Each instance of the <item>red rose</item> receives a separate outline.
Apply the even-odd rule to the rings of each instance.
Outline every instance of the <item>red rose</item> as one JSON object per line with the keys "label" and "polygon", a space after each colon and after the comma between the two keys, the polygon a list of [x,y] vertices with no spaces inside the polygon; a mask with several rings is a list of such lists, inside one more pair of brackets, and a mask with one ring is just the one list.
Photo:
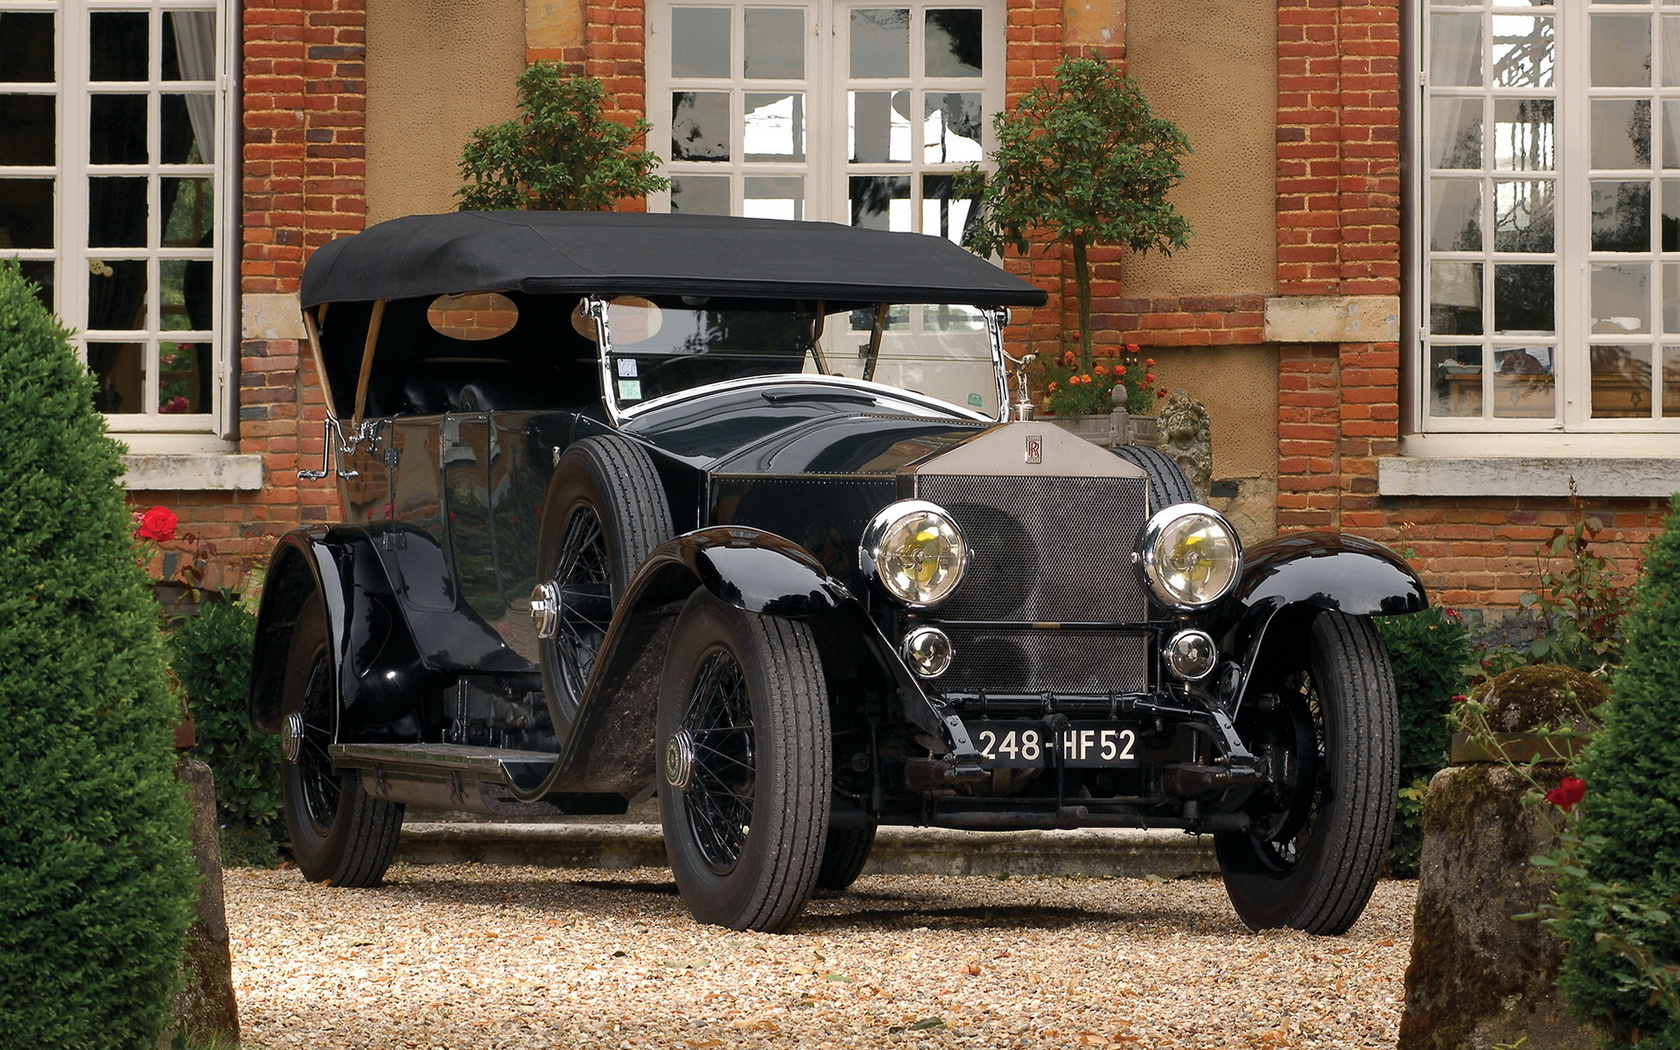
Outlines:
{"label": "red rose", "polygon": [[178,516],[164,506],[155,506],[138,515],[139,525],[135,534],[140,538],[157,542],[166,542],[174,538],[178,524]]}
{"label": "red rose", "polygon": [[1546,792],[1545,799],[1565,812],[1569,811],[1583,800],[1585,792],[1585,782],[1575,777],[1564,777],[1557,787]]}

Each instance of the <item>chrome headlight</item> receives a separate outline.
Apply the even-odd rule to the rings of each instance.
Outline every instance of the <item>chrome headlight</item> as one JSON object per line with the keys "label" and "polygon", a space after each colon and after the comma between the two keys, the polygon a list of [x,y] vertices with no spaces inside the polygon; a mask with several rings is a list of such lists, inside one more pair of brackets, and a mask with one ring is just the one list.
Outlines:
{"label": "chrome headlight", "polygon": [[921,499],[895,502],[878,513],[865,528],[860,545],[860,563],[865,573],[900,600],[917,607],[933,606],[949,597],[960,581],[969,558],[969,549],[956,523],[941,507]]}
{"label": "chrome headlight", "polygon": [[1242,556],[1240,543],[1232,527],[1217,511],[1198,503],[1179,503],[1155,513],[1146,525],[1140,541],[1139,558],[1147,584],[1159,603],[1175,609],[1192,610],[1212,605],[1228,595],[1240,578]]}

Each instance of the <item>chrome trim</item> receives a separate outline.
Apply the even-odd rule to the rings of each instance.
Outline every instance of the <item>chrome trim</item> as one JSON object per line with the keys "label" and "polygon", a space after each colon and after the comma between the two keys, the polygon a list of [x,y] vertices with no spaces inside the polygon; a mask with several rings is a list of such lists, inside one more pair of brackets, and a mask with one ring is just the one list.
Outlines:
{"label": "chrome trim", "polygon": [[668,784],[679,790],[686,790],[692,782],[696,745],[688,729],[680,729],[667,740],[663,756],[663,773]]}
{"label": "chrome trim", "polygon": [[[907,666],[920,677],[930,679],[939,677],[949,670],[955,659],[955,648],[948,635],[937,627],[923,625],[914,628],[908,632],[901,641],[900,652],[901,657]],[[928,670],[912,656],[917,640],[926,637],[932,637],[938,639],[944,650],[943,662],[934,670]]]}
{"label": "chrome trim", "polygon": [[[865,528],[860,539],[859,552],[859,566],[868,580],[878,586],[892,598],[911,608],[920,609],[933,608],[948,599],[958,588],[972,558],[972,549],[952,515],[942,507],[930,501],[918,499],[897,500],[875,514]],[[944,595],[934,602],[916,602],[901,597],[879,582],[881,572],[878,559],[882,556],[881,544],[885,535],[904,518],[915,514],[934,514],[946,520],[961,542],[961,558],[954,582]]]}
{"label": "chrome trim", "polygon": [[[1180,611],[1195,611],[1216,605],[1230,595],[1240,583],[1243,560],[1242,546],[1235,529],[1217,510],[1198,503],[1184,502],[1163,508],[1150,517],[1140,534],[1136,550],[1140,569],[1150,592],[1160,604]],[[1156,548],[1166,528],[1185,517],[1198,515],[1211,518],[1229,534],[1234,552],[1234,564],[1230,580],[1217,594],[1200,603],[1178,602],[1169,595],[1159,577],[1159,565],[1156,558]]]}
{"label": "chrome trim", "polygon": [[662,408],[707,396],[720,391],[749,389],[762,386],[776,386],[790,383],[801,384],[841,386],[916,404],[967,420],[989,423],[997,421],[991,416],[969,408],[894,386],[842,376],[819,375],[807,373],[786,373],[744,377],[690,388],[623,408],[608,407],[620,424],[655,408]]}
{"label": "chrome trim", "polygon": [[[1008,371],[1004,360],[1015,361],[1004,351],[1002,331],[1009,321],[1009,312],[1005,306],[984,310],[991,339],[994,364],[994,375],[998,398],[998,411],[994,419],[1001,422],[1008,421],[1011,417],[1008,389]],[[1024,387],[1025,379],[1023,370],[1022,380]]]}
{"label": "chrome trim", "polygon": [[550,640],[557,636],[562,608],[562,601],[556,584],[551,580],[538,585],[534,590],[530,600],[530,611],[539,639]]}
{"label": "chrome trim", "polygon": [[[1170,672],[1181,680],[1192,682],[1204,679],[1210,675],[1218,665],[1218,648],[1210,634],[1200,629],[1193,628],[1176,632],[1163,648],[1163,654]],[[1180,642],[1197,642],[1205,644],[1209,656],[1206,666],[1198,671],[1194,667],[1187,670],[1181,665],[1182,660]]]}

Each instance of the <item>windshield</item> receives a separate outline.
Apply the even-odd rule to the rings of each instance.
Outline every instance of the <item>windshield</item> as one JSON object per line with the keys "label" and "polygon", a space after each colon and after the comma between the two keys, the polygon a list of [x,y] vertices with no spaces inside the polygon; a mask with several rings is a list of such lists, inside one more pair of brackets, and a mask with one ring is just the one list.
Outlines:
{"label": "windshield", "polygon": [[926,395],[995,419],[999,412],[999,389],[993,326],[983,310],[967,306],[945,305],[884,306],[830,311],[821,303],[620,296],[605,304],[609,345],[605,360],[617,409],[626,410],[652,400],[718,382],[759,375],[831,375],[871,381]]}

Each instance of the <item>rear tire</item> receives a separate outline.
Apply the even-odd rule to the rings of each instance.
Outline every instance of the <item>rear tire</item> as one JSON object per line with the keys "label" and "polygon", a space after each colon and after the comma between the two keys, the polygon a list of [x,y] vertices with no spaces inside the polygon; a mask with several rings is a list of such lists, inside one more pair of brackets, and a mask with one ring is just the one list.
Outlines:
{"label": "rear tire", "polygon": [[876,825],[870,824],[864,827],[830,828],[827,833],[822,860],[816,883],[818,889],[829,891],[844,891],[859,877],[869,858],[877,830]]}
{"label": "rear tire", "polygon": [[749,614],[723,603],[702,589],[689,599],[678,618],[671,641],[659,702],[656,742],[659,771],[659,804],[667,851],[678,890],[696,920],[733,929],[781,933],[799,917],[815,886],[822,861],[832,788],[831,739],[826,686],[810,629],[795,621]]}
{"label": "rear tire", "polygon": [[335,771],[328,748],[337,738],[337,702],[336,668],[325,609],[317,595],[307,600],[293,629],[281,691],[282,743],[281,783],[294,860],[305,879],[341,886],[366,887],[379,885],[396,852],[404,806],[368,796],[356,771]]}
{"label": "rear tire", "polygon": [[[1399,782],[1397,698],[1389,659],[1372,621],[1335,612],[1321,612],[1300,639],[1273,640],[1272,645],[1290,645],[1253,690],[1237,720],[1239,733],[1256,748],[1286,754],[1297,773],[1295,785],[1262,792],[1248,807],[1256,827],[1249,832],[1216,834],[1215,847],[1228,894],[1240,917],[1252,930],[1287,927],[1317,934],[1342,934],[1359,918],[1373,892],[1389,842]],[[1258,701],[1269,694],[1278,701],[1268,713]]]}

